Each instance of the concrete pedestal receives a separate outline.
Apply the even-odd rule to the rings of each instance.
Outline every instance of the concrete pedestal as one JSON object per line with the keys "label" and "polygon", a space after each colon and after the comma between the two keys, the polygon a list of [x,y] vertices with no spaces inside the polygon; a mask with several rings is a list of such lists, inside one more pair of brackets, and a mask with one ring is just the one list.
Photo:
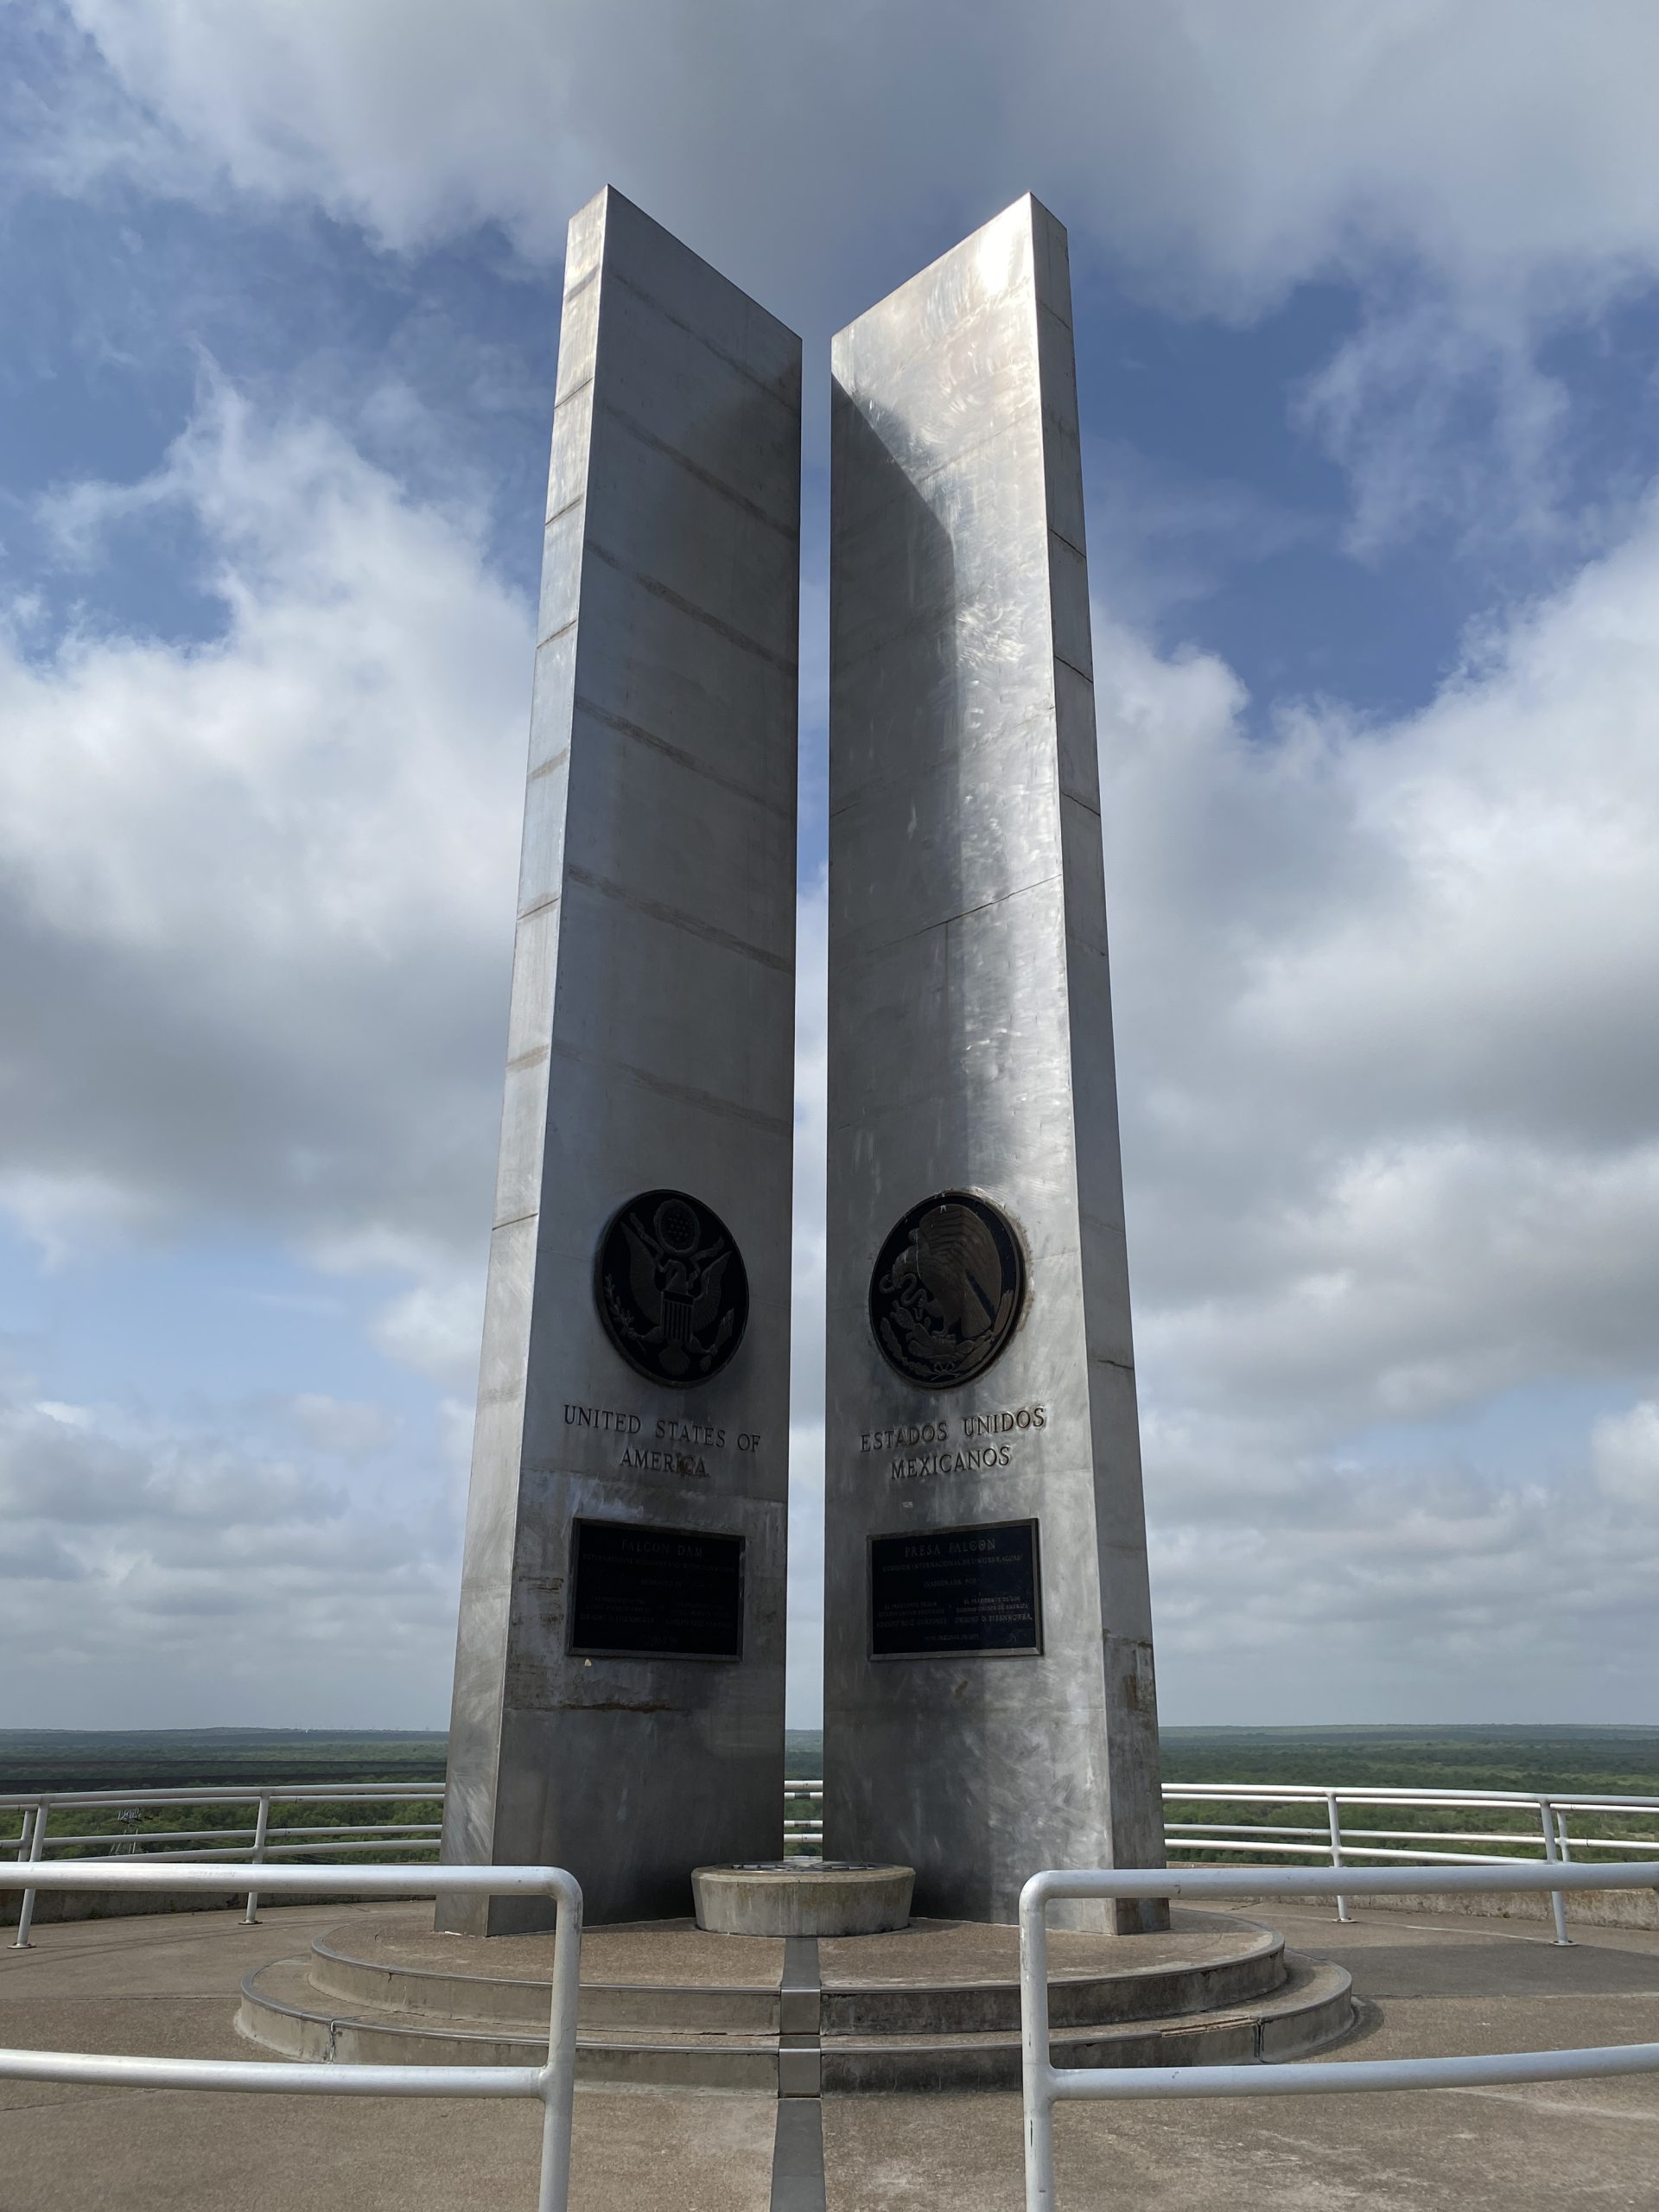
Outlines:
{"label": "concrete pedestal", "polygon": [[[898,1932],[816,1938],[713,1934],[683,1920],[590,1930],[584,1935],[577,2063],[579,2081],[775,2091],[787,2096],[940,2089],[1017,2089],[1020,2062],[1017,1929],[917,1920]],[[278,1961],[247,1976],[237,2025],[248,2039],[295,2056],[351,2063],[535,2065],[545,2059],[553,1937],[545,1934],[486,1939],[435,1935],[416,1916],[360,1913],[316,1938],[308,1958]],[[1122,1938],[1055,1930],[1050,1936],[1051,2018],[1056,2064],[1181,2065],[1301,2056],[1348,2031],[1354,2018],[1345,1971],[1288,1955],[1279,1935],[1231,1915],[1180,1913],[1173,1933]]]}
{"label": "concrete pedestal", "polygon": [[699,1929],[731,1935],[775,1937],[833,1937],[871,1935],[903,1929],[909,1921],[914,1876],[912,1867],[796,1859],[757,1865],[702,1867],[693,1871],[692,1885]]}

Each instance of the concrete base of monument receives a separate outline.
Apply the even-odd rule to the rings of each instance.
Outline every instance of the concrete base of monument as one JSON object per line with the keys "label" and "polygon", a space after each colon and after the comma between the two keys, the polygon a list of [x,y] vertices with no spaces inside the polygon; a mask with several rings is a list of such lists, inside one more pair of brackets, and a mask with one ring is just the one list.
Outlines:
{"label": "concrete base of monument", "polygon": [[[678,1921],[593,1929],[584,1936],[577,2073],[582,2082],[821,2094],[1013,2088],[1020,2080],[1018,1929],[1010,1927],[918,1920],[899,1932],[810,1939],[721,1935]],[[309,1955],[262,1967],[245,1979],[236,2025],[246,2039],[296,2057],[354,2063],[534,2064],[545,2056],[552,1937],[437,1936],[423,1916],[350,1917],[314,1942]],[[1287,1954],[1280,1935],[1237,1916],[1179,1912],[1169,1935],[1117,1937],[1055,1930],[1050,1936],[1052,2046],[1057,2065],[1185,2065],[1301,2057],[1342,2037],[1355,2021],[1347,1972]]]}
{"label": "concrete base of monument", "polygon": [[837,1937],[897,1932],[908,1923],[915,1872],[910,1866],[798,1858],[779,1861],[707,1866],[694,1870],[691,1878],[696,1922],[701,1929],[730,1935],[764,1937]]}

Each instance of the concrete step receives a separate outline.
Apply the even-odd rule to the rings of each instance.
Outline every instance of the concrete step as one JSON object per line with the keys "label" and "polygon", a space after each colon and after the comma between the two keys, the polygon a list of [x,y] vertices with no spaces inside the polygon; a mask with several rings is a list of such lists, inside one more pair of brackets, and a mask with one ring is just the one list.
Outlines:
{"label": "concrete step", "polygon": [[[543,1938],[493,1939],[488,1946],[435,1935],[414,1916],[347,1921],[315,1942],[308,1972],[313,1986],[334,2010],[530,2034],[543,2030],[550,2001],[550,1942]],[[821,1948],[823,2032],[851,2037],[1018,2031],[1018,1930],[922,1922],[893,1936],[824,1940]],[[1123,1940],[1052,1933],[1051,2014],[1057,2028],[1214,2012],[1266,1997],[1285,1980],[1282,1939],[1268,1929],[1231,1915],[1190,1916],[1168,1936]],[[580,2019],[584,2027],[708,2029],[766,2036],[778,2032],[781,1946],[762,1940],[703,1936],[669,1927],[653,1955],[640,1930],[592,1930],[585,1947]]]}
{"label": "concrete step", "polygon": [[[1278,1989],[1287,1978],[1283,1939],[1271,1929],[1215,1914],[1200,1936],[1189,1928],[1169,1938],[1074,1938],[1059,1930],[1051,1936],[1051,2023],[1054,2027],[1093,2026],[1213,2012],[1256,2001]],[[942,1938],[957,1950],[952,1978],[927,1971],[925,1948],[908,1961],[890,1948],[887,1977],[875,1979],[877,1959],[839,1941],[821,1946],[823,2033],[857,2039],[936,2033],[950,2035],[1020,2031],[1017,1930],[954,1930]],[[1107,1945],[1128,1955],[1103,1967],[1097,1952]],[[960,1946],[969,1936],[977,1939],[965,1958]],[[905,1966],[912,1978],[897,1979],[896,1965]],[[1142,1943],[1154,1952],[1143,1963]]]}
{"label": "concrete step", "polygon": [[[1083,2024],[1056,2023],[1051,2047],[1056,2065],[1192,2065],[1303,2056],[1347,2033],[1353,2018],[1349,1977],[1340,1967],[1306,1961],[1274,1951],[1284,1978],[1277,1988],[1247,2003],[1202,2012]],[[277,1961],[246,1977],[236,2025],[248,2039],[296,2057],[345,2063],[534,2065],[546,2056],[545,2030],[486,2028],[404,2010],[335,2010],[313,1980],[314,1959]],[[777,2091],[779,2043],[775,2021],[770,2032],[683,2023],[582,2021],[578,2032],[578,2077],[584,2082]],[[1018,2086],[1020,2049],[1016,2024],[959,2032],[929,2027],[887,2034],[836,2033],[826,2020],[822,2039],[820,2083],[825,2093],[1003,2088]],[[715,2001],[732,1994],[718,1988],[700,1993]]]}
{"label": "concrete step", "polygon": [[[292,2057],[348,2063],[533,2066],[545,2063],[548,2034],[489,2031],[387,2013],[343,2014],[331,2010],[309,1981],[306,1960],[292,1960],[259,1968],[245,1979],[235,2026],[245,2038]],[[778,2038],[711,2030],[662,2027],[578,2029],[577,2074],[583,2082],[777,2092]]]}
{"label": "concrete step", "polygon": [[[550,1983],[547,1980],[442,1971],[423,1964],[393,1963],[356,1955],[347,1930],[335,1930],[315,1942],[308,1974],[315,1991],[347,2009],[368,2008],[419,2021],[437,2018],[463,2024],[545,2034],[550,2006]],[[702,2028],[776,2036],[779,2025],[778,1983],[712,1986],[593,1980],[583,1976],[579,2016],[582,2026]]]}
{"label": "concrete step", "polygon": [[[1083,2027],[1051,2027],[1051,2058],[1058,2067],[1170,2067],[1282,2061],[1307,2056],[1346,2036],[1355,2024],[1351,1978],[1343,1967],[1286,1955],[1287,1978],[1273,1994],[1234,2010]],[[1017,2030],[973,2034],[823,2037],[820,2082],[823,2094],[920,2092],[1018,2088],[1020,2078],[1020,2044]]]}

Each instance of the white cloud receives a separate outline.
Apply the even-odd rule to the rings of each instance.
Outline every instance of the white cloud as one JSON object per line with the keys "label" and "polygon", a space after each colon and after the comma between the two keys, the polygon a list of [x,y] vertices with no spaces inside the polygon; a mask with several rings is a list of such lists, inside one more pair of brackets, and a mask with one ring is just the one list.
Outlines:
{"label": "white cloud", "polygon": [[87,560],[113,540],[124,558],[143,558],[143,522],[162,511],[196,533],[205,586],[223,606],[223,634],[204,644],[110,634],[88,619],[44,652],[0,626],[0,1059],[9,1103],[0,1203],[54,1257],[111,1233],[212,1224],[275,1236],[326,1265],[411,1286],[385,1322],[387,1344],[429,1366],[477,1326],[466,1314],[486,1220],[512,923],[512,881],[530,660],[529,612],[486,569],[476,517],[416,505],[321,423],[263,418],[231,389],[209,385],[197,416],[156,475],[134,488],[81,485],[57,504],[62,541]]}
{"label": "white cloud", "polygon": [[324,1408],[335,1426],[328,1471],[251,1437],[248,1408],[230,1409],[220,1427],[142,1419],[102,1406],[68,1408],[15,1399],[0,1404],[0,1669],[18,1723],[94,1727],[225,1721],[431,1726],[446,1699],[459,1554],[459,1502],[418,1459],[387,1483],[340,1476],[341,1421],[354,1427],[357,1451],[378,1408],[311,1399],[291,1408],[302,1423]]}
{"label": "white cloud", "polygon": [[[1608,282],[1659,257],[1659,171],[1652,162],[1647,88],[1659,70],[1659,25],[1642,0],[1599,0],[1571,18],[1544,0],[1276,0],[1242,11],[1226,0],[1183,0],[1162,8],[1039,0],[1015,20],[988,10],[948,13],[918,0],[781,16],[756,0],[717,0],[692,12],[661,0],[579,0],[552,12],[524,0],[481,0],[462,16],[435,0],[340,0],[326,10],[294,10],[277,0],[71,0],[67,12],[137,104],[124,149],[149,118],[148,159],[182,145],[247,190],[312,199],[402,246],[498,219],[534,251],[556,250],[567,205],[608,176],[783,284],[836,232],[942,204],[941,176],[996,205],[1028,183],[1046,191],[1144,266],[1211,304],[1249,306],[1363,252],[1417,251],[1462,282],[1547,283],[1587,262]],[[99,160],[111,131],[103,107],[80,159]]]}
{"label": "white cloud", "polygon": [[1608,1415],[1597,1422],[1591,1436],[1595,1478],[1609,1497],[1659,1511],[1659,1402],[1643,1399],[1621,1415]]}
{"label": "white cloud", "polygon": [[372,1458],[389,1448],[397,1439],[401,1423],[383,1408],[361,1402],[344,1401],[320,1393],[300,1393],[291,1400],[289,1409],[293,1421],[308,1443],[317,1452],[353,1460]]}
{"label": "white cloud", "polygon": [[1605,1694],[1637,1719],[1659,1647],[1651,1599],[1659,1471],[1651,1398],[1594,1427],[1589,1412],[1543,1466],[1518,1413],[1460,1446],[1453,1425],[1518,1393],[1650,1391],[1659,1262],[1659,1029],[1650,1019],[1659,951],[1659,502],[1617,550],[1483,639],[1430,707],[1395,725],[1365,725],[1329,704],[1281,709],[1268,737],[1248,734],[1238,683],[1211,657],[1162,661],[1133,634],[1098,623],[1096,659],[1131,1247],[1166,1669],[1179,1686],[1216,1682],[1204,1665],[1236,1643],[1279,1654],[1247,1687],[1290,1714],[1425,1711],[1456,1712],[1572,1710]]}
{"label": "white cloud", "polygon": [[1211,659],[1160,664],[1134,639],[1102,626],[1103,753],[1128,1130],[1147,1351],[1217,1391],[1295,1395],[1314,1422],[1433,1414],[1535,1372],[1618,1375],[1646,1356],[1643,1314],[1659,1306],[1659,1033],[1643,1016],[1659,968],[1659,505],[1624,545],[1493,639],[1425,712],[1395,727],[1364,727],[1330,708],[1285,712],[1271,741],[1245,734],[1237,686]]}
{"label": "white cloud", "polygon": [[[1132,1232],[1166,1672],[1240,1649],[1278,1668],[1280,1711],[1399,1687],[1399,1710],[1444,1705],[1436,1671],[1493,1694],[1601,1681],[1598,1605],[1651,1673],[1651,1346],[1659,1305],[1659,516],[1488,638],[1424,712],[1389,725],[1325,702],[1281,709],[1254,736],[1236,677],[1200,652],[1161,658],[1136,632],[1099,631],[1104,766]],[[454,1392],[423,1518],[362,1508],[353,1409],[312,1394],[313,1449],[162,1428],[18,1395],[4,1555],[43,1587],[79,1577],[88,1603],[55,1613],[37,1592],[16,1617],[78,1680],[158,1640],[191,1668],[190,1620],[242,1606],[239,1694],[271,1649],[414,1648],[446,1666],[454,1511],[467,1423],[496,1115],[528,669],[529,620],[486,568],[478,518],[414,499],[332,429],[210,386],[166,465],[139,486],[78,486],[53,510],[66,563],[93,563],[182,521],[200,549],[223,634],[203,645],[120,636],[88,617],[44,644],[34,599],[0,638],[0,1203],[51,1259],[127,1236],[229,1225],[384,1290],[374,1338]],[[1247,316],[1302,280],[1347,275],[1366,288],[1359,327],[1305,391],[1302,420],[1350,467],[1367,551],[1447,513],[1556,528],[1560,400],[1537,366],[1538,331],[1596,311],[1659,268],[1659,168],[1650,158],[1658,22],[1649,7],[1599,0],[1587,32],[1546,0],[1213,1],[938,14],[913,3],[783,21],[757,1],[76,0],[111,73],[52,173],[67,188],[124,166],[152,189],[321,206],[397,249],[499,220],[536,256],[556,255],[568,209],[607,175],[809,330],[855,311],[938,244],[1031,184],[1106,258],[1192,311]],[[823,1243],[821,905],[803,904],[795,1436],[797,1618],[809,1639],[821,1452],[816,1427]],[[1549,1467],[1459,1453],[1449,1425],[1520,1385],[1587,1394],[1578,1430]],[[1202,523],[1260,540],[1262,518],[1220,501]],[[1140,580],[1166,612],[1181,574]]]}

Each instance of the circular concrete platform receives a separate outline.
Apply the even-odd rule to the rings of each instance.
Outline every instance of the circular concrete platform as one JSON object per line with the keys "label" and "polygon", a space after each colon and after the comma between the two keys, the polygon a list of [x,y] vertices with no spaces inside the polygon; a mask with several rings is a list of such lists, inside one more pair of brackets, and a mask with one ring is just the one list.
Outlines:
{"label": "circular concrete platform", "polygon": [[750,1937],[840,1937],[899,1931],[908,1923],[914,1878],[912,1867],[798,1858],[785,1860],[705,1866],[693,1870],[691,1879],[697,1925],[706,1931]]}
{"label": "circular concrete platform", "polygon": [[[802,2029],[810,2015],[815,2079],[825,2093],[1014,2087],[1020,2078],[1018,1930],[1011,1927],[917,1920],[899,1932],[820,1939],[810,1987],[786,1981],[784,1938],[715,1934],[684,1921],[592,1929],[584,1935],[577,2073],[583,2081],[776,2090],[798,2058]],[[276,1961],[246,1977],[237,2025],[248,2039],[295,2056],[362,2063],[531,2064],[544,2056],[550,1994],[551,1935],[485,1938],[435,1934],[424,1916],[359,1914],[317,1937],[308,1957]],[[1050,1935],[1052,2047],[1056,2065],[1179,2065],[1300,2056],[1337,2039],[1353,2024],[1349,1977],[1341,1968],[1295,1959],[1274,1931],[1234,1916],[1179,1912],[1169,1935],[1117,1936],[1056,1930]]]}

